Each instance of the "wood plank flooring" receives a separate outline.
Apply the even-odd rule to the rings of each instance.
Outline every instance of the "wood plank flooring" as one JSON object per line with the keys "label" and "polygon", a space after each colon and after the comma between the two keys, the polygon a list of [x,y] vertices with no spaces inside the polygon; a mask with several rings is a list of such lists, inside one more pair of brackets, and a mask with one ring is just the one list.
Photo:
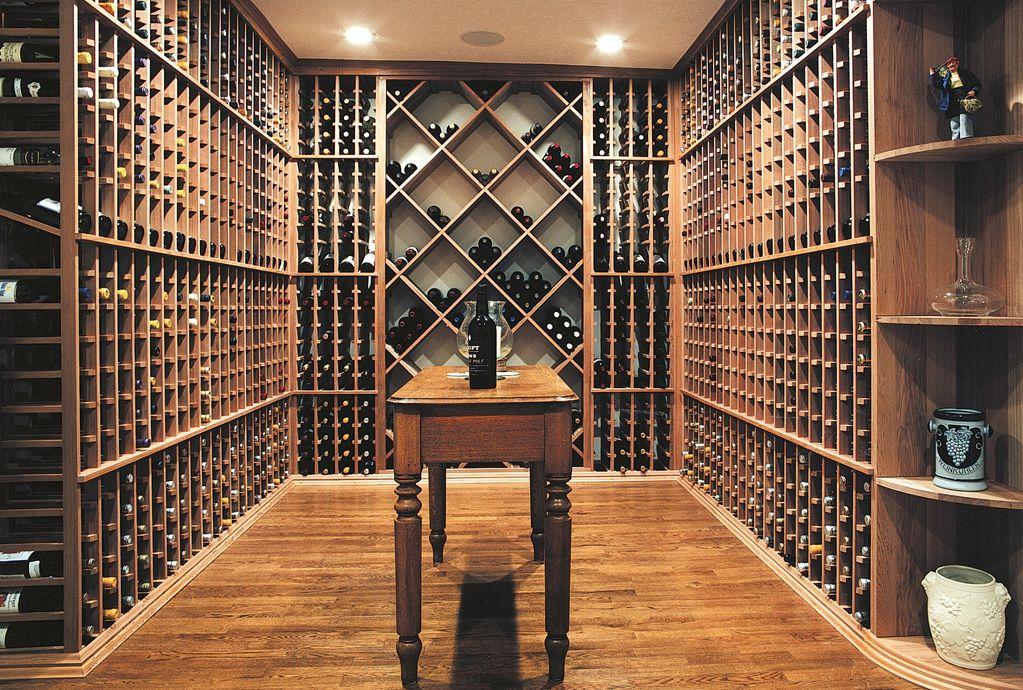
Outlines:
{"label": "wood plank flooring", "polygon": [[[574,525],[571,636],[565,689],[734,687],[901,688],[910,686],[867,661],[782,583],[683,490],[673,482],[578,484],[572,493]],[[85,680],[19,683],[19,687],[401,688],[395,651],[392,521],[392,487],[301,483]],[[449,483],[447,562],[435,569],[430,563],[424,479],[424,645],[420,670],[422,688],[543,688],[545,680],[542,567],[531,562],[527,484],[473,485]]]}

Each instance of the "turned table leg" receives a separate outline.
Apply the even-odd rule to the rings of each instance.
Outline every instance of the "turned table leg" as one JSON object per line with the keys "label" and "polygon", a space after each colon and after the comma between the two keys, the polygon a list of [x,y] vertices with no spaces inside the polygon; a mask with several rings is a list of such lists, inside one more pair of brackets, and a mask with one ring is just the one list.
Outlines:
{"label": "turned table leg", "polygon": [[531,538],[533,546],[533,560],[537,562],[544,562],[544,509],[546,485],[543,463],[535,462],[529,465],[530,481],[530,498]]}
{"label": "turned table leg", "polygon": [[437,565],[443,563],[443,552],[446,541],[446,465],[440,464],[430,464],[429,469],[429,478],[430,532],[429,540],[433,548],[433,563]]}
{"label": "turned table leg", "polygon": [[545,474],[547,482],[544,531],[545,565],[545,626],[547,634],[545,644],[549,662],[549,682],[556,683],[563,681],[565,674],[565,662],[569,646],[570,574],[571,550],[571,525],[569,493],[569,482],[572,474],[570,410],[566,408],[558,411],[547,413],[545,423]]}
{"label": "turned table leg", "polygon": [[416,687],[418,683],[418,660],[423,646],[419,634],[421,630],[421,577],[422,521],[419,514],[422,505],[418,495],[420,491],[419,482],[422,475],[400,475],[396,473],[395,477],[398,485],[395,491],[398,497],[395,504],[397,515],[394,526],[395,548],[396,602],[396,629],[399,637],[396,646],[400,662],[402,683],[406,687]]}

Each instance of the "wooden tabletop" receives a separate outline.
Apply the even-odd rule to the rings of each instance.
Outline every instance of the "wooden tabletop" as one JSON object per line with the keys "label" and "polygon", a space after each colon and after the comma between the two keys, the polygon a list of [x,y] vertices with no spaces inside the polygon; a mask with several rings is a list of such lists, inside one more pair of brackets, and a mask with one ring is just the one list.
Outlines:
{"label": "wooden tabletop", "polygon": [[433,404],[500,403],[552,403],[573,402],[579,399],[568,386],[550,367],[533,365],[508,368],[521,373],[518,377],[499,380],[495,389],[470,389],[467,379],[455,379],[447,377],[448,372],[465,371],[465,367],[431,367],[424,369],[392,395],[388,402],[400,405]]}

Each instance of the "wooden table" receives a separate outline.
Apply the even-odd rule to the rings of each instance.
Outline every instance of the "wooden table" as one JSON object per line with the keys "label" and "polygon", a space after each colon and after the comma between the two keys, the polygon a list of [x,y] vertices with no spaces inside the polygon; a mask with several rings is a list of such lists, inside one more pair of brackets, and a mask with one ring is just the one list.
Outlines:
{"label": "wooden table", "polygon": [[442,562],[444,548],[446,465],[479,462],[529,462],[530,472],[531,537],[535,560],[545,562],[545,626],[550,682],[562,681],[568,646],[571,533],[569,486],[572,471],[571,406],[578,398],[549,366],[512,367],[520,376],[499,381],[496,389],[471,390],[466,380],[446,377],[458,367],[425,368],[388,400],[394,407],[396,504],[395,549],[397,648],[403,684],[408,687],[418,684],[418,661],[421,651],[422,518],[419,484],[424,463],[429,467],[431,540],[435,565]]}

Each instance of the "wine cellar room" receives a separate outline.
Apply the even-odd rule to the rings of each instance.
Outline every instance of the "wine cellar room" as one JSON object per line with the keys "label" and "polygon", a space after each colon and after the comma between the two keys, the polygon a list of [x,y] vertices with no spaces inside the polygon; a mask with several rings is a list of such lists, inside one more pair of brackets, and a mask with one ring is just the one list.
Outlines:
{"label": "wine cellar room", "polygon": [[1023,0],[561,0],[347,0],[0,0],[0,684],[13,687],[674,688],[1023,688],[1023,238],[1023,84]]}

